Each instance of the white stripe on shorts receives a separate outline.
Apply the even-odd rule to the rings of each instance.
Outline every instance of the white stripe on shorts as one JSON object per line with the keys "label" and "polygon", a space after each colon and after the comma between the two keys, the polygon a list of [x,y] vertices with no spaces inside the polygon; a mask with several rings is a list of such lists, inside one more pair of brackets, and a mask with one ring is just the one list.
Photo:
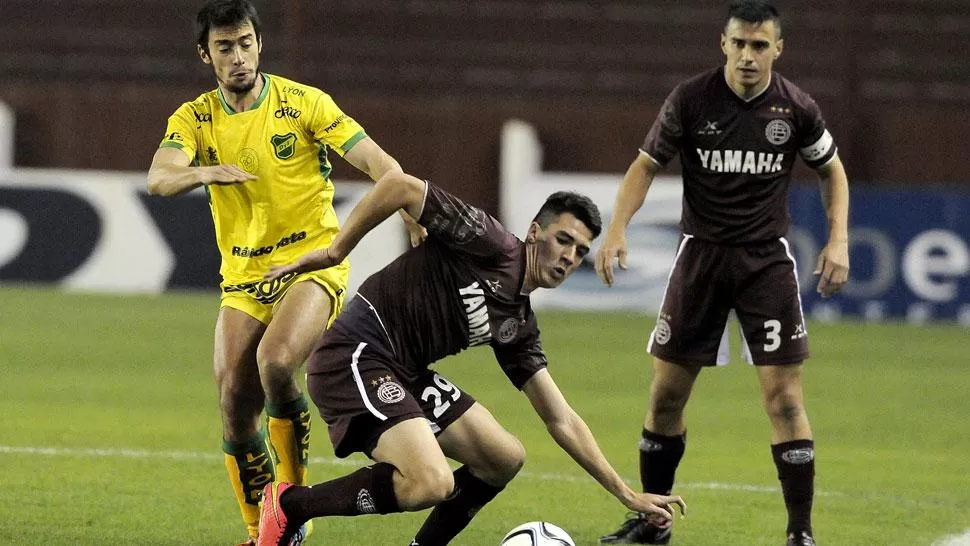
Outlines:
{"label": "white stripe on shorts", "polygon": [[[669,288],[670,281],[672,274],[687,243],[694,236],[692,235],[683,234],[683,239],[680,244],[673,260],[673,262],[668,273],[668,277],[663,294],[661,306],[661,313],[663,309],[663,304],[666,300],[667,292]],[[649,353],[654,343],[654,338],[655,328],[651,333],[648,341],[647,350]]]}
{"label": "white stripe on shorts", "polygon": [[357,293],[356,296],[361,298],[369,307],[377,319],[384,332],[392,351],[396,354],[396,350],[394,349],[394,345],[384,324],[383,321],[373,305],[366,297],[359,293]]}
{"label": "white stripe on shorts", "polygon": [[804,327],[804,331],[807,336],[807,325],[805,321],[802,303],[801,293],[801,289],[798,274],[798,268],[796,260],[791,250],[788,240],[784,237],[780,237],[779,240],[785,248],[786,254],[792,263],[792,273],[795,281],[800,315],[800,319]]}
{"label": "white stripe on shorts", "polygon": [[368,399],[363,381],[360,374],[358,366],[359,357],[364,348],[366,347],[367,343],[361,342],[353,355],[351,365],[354,378],[363,401],[368,410],[376,417],[382,421],[386,421],[388,418],[374,407],[370,400]]}
{"label": "white stripe on shorts", "polygon": [[731,323],[737,320],[736,316],[736,312],[732,307],[729,312],[725,322],[715,359],[715,366],[725,366],[729,364],[731,360],[730,347],[730,337],[729,332]]}

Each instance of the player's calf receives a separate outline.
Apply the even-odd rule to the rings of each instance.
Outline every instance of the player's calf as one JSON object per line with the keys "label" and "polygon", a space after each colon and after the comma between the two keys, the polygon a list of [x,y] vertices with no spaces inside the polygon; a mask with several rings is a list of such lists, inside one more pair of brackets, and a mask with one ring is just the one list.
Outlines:
{"label": "player's calf", "polygon": [[505,488],[491,485],[474,475],[467,466],[462,466],[454,472],[454,491],[450,497],[436,506],[412,541],[410,546],[443,546],[447,544],[465,528],[480,509],[497,496]]}

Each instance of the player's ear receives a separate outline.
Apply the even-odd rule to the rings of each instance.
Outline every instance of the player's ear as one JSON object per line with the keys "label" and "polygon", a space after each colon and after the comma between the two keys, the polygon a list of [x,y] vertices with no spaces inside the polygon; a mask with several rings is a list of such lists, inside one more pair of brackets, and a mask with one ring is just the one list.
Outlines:
{"label": "player's ear", "polygon": [[197,45],[197,53],[202,61],[206,64],[211,64],[211,58],[208,53],[201,45]]}
{"label": "player's ear", "polygon": [[532,222],[527,233],[525,242],[529,244],[533,244],[537,241],[537,237],[538,233],[541,228],[537,222]]}
{"label": "player's ear", "polygon": [[784,45],[784,41],[783,39],[779,39],[776,43],[776,48],[775,59],[779,58],[781,56],[783,49]]}

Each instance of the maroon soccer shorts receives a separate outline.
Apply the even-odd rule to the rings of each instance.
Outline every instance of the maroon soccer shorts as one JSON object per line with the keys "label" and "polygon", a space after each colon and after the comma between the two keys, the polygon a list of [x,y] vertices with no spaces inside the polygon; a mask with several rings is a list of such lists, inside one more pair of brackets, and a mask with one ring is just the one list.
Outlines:
{"label": "maroon soccer shorts", "polygon": [[785,239],[734,246],[714,244],[686,236],[681,241],[671,272],[656,326],[650,337],[648,349],[656,358],[683,365],[705,365],[726,364],[729,358],[726,327],[730,312],[734,309],[741,327],[742,351],[745,360],[756,365],[772,365],[798,363],[808,358],[807,332],[802,312],[795,260]]}
{"label": "maroon soccer shorts", "polygon": [[307,390],[328,426],[329,434],[337,457],[345,457],[354,452],[360,452],[370,455],[381,435],[396,424],[405,420],[420,417],[426,417],[435,436],[453,423],[475,403],[474,398],[433,370],[423,369],[414,381],[405,383],[393,370],[392,355],[381,347],[347,339],[335,340],[335,332],[331,331],[324,349],[315,350],[311,357],[316,360],[313,369],[318,371],[307,375]]}

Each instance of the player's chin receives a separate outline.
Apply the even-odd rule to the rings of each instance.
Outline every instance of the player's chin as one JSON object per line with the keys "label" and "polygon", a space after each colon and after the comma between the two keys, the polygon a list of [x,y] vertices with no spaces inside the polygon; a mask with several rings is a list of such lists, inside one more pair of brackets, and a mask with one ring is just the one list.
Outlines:
{"label": "player's chin", "polygon": [[255,75],[254,75],[242,80],[232,80],[227,83],[227,88],[234,93],[247,93],[255,87]]}
{"label": "player's chin", "polygon": [[544,288],[556,288],[568,277],[568,273],[561,272],[556,270],[551,270],[544,275],[542,286]]}
{"label": "player's chin", "polygon": [[740,70],[740,79],[744,84],[753,85],[759,82],[761,78],[760,73],[755,71],[748,71]]}

